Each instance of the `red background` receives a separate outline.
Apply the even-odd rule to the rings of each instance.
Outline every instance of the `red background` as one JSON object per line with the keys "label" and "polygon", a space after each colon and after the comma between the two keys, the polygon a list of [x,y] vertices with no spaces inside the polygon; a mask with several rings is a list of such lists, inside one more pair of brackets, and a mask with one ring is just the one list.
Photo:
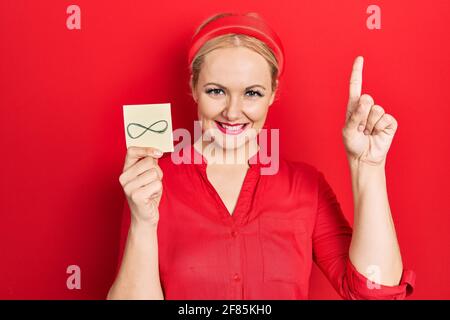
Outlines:
{"label": "red background", "polygon": [[[398,119],[399,127],[387,161],[388,193],[405,266],[417,271],[415,299],[450,298],[450,217],[447,203],[450,153],[448,123],[450,117],[449,62],[449,0],[421,1],[324,1],[228,1],[222,4],[209,1],[51,1],[0,1],[0,105],[1,169],[0,202],[0,299],[103,299],[112,282],[118,251],[119,233],[124,197],[118,178],[121,172],[126,151],[123,125],[122,104],[171,102],[174,128],[184,127],[192,130],[196,109],[189,93],[186,58],[189,39],[199,22],[213,13],[225,11],[256,11],[262,14],[279,34],[285,45],[287,68],[282,80],[278,100],[271,109],[268,121],[271,128],[280,128],[281,155],[289,159],[309,162],[325,173],[348,218],[352,219],[351,183],[340,132],[345,115],[349,76],[354,56],[365,56],[363,93],[371,94],[377,102]],[[317,268],[313,270],[311,298],[337,298],[336,294]],[[81,30],[67,30],[66,25],[66,9],[72,3],[81,7]],[[71,263],[81,267],[81,290],[68,290],[66,269]],[[381,30],[368,30],[366,9],[372,3],[381,7]]]}

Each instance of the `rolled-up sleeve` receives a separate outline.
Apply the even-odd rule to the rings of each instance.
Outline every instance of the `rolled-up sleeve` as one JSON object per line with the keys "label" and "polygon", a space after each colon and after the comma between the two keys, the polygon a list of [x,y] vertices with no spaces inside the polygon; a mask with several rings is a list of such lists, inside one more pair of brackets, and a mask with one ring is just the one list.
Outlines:
{"label": "rolled-up sleeve", "polygon": [[344,299],[354,300],[359,299],[379,299],[388,300],[403,299],[408,296],[413,292],[415,281],[415,274],[413,270],[404,269],[399,284],[394,286],[388,286],[382,285],[370,280],[356,270],[349,257],[349,250],[352,234],[352,229],[349,224],[344,215],[333,191],[322,173],[318,171],[318,187],[317,212],[316,219],[312,236],[313,246],[313,257],[315,262],[322,271],[339,294]]}

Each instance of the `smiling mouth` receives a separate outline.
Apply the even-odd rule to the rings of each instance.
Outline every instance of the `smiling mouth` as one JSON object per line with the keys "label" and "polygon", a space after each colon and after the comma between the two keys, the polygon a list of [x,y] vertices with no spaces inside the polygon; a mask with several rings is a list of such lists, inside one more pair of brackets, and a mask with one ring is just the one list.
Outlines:
{"label": "smiling mouth", "polygon": [[235,135],[239,134],[242,132],[248,127],[249,123],[232,124],[215,121],[219,130],[224,133],[226,134]]}

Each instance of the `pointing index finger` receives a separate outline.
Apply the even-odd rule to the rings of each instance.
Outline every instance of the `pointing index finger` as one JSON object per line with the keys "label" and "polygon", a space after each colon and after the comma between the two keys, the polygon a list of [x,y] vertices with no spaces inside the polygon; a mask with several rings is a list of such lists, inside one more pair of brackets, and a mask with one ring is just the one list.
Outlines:
{"label": "pointing index finger", "polygon": [[349,90],[349,107],[354,106],[357,101],[358,101],[360,96],[361,96],[362,84],[362,80],[363,62],[364,60],[362,56],[358,56],[354,61],[351,75],[350,79]]}

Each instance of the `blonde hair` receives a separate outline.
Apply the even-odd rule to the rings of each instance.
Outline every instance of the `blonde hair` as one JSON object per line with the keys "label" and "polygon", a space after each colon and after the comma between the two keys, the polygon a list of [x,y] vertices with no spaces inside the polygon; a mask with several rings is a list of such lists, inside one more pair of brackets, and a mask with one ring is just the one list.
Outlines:
{"label": "blonde hair", "polygon": [[[227,34],[218,36],[206,42],[197,52],[190,66],[190,70],[192,77],[192,81],[191,85],[193,89],[197,86],[198,79],[205,55],[214,50],[219,48],[238,47],[242,46],[250,49],[261,55],[268,63],[270,68],[272,81],[272,91],[275,91],[277,84],[276,82],[278,74],[279,68],[278,62],[272,50],[265,43],[258,39],[253,37],[241,34]],[[233,15],[232,13],[220,13],[206,19],[197,29],[194,36],[208,24],[213,21],[223,17]],[[260,15],[256,13],[248,13],[245,15],[262,19]]]}

